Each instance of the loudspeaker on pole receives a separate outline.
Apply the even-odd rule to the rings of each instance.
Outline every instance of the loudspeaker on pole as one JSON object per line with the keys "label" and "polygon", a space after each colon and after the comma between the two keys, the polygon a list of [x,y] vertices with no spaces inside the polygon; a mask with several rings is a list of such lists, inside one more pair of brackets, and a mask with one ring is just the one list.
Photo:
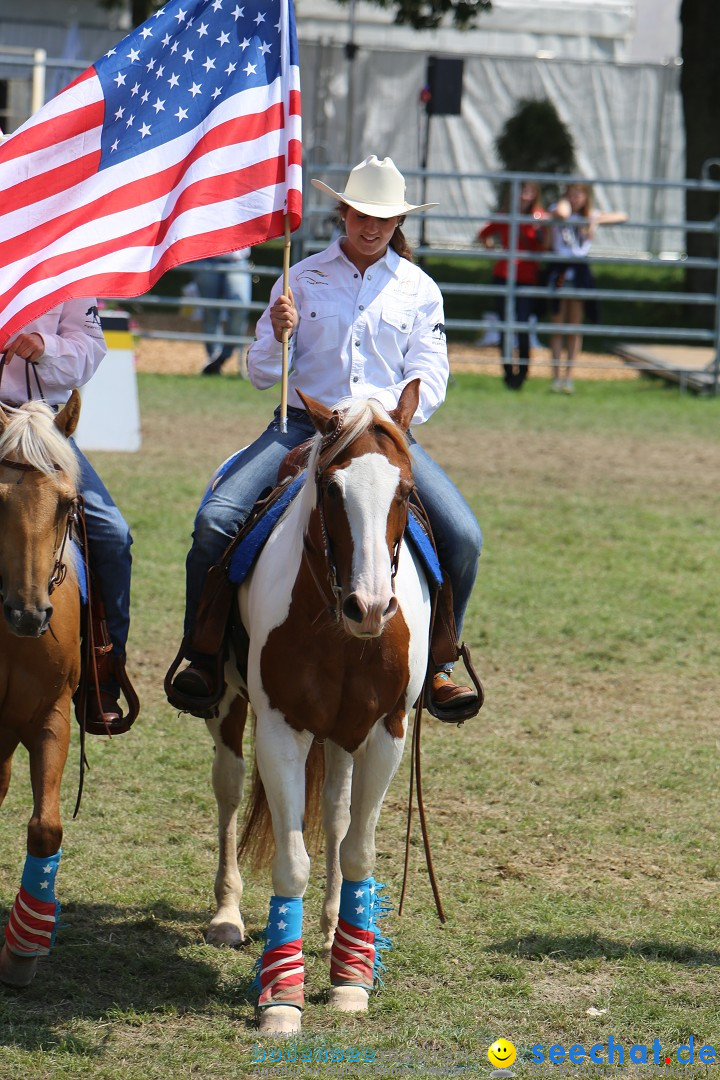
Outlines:
{"label": "loudspeaker on pole", "polygon": [[428,115],[460,115],[461,111],[464,59],[455,57],[429,56],[427,63],[427,79],[428,97],[426,103],[426,110]]}

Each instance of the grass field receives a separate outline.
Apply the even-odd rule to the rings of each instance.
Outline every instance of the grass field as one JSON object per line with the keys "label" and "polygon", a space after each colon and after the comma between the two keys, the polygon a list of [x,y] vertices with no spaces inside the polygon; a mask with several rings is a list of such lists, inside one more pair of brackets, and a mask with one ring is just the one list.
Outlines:
{"label": "grass field", "polygon": [[[177,645],[182,610],[183,566],[193,514],[206,478],[221,459],[260,432],[276,402],[238,380],[143,376],[140,381],[144,448],[136,455],[93,455],[135,533],[134,613],[130,665],[143,701],[142,717],[125,737],[91,740],[89,773],[80,817],[71,821],[78,761],[76,732],[64,789],[65,841],[59,883],[64,929],[29,991],[0,991],[0,1079],[91,1078],[106,1080],[339,1075],[323,1058],[330,1049],[376,1054],[374,1064],[346,1066],[345,1076],[364,1076],[417,1075],[491,1075],[487,1046],[502,1035],[519,1049],[514,1074],[525,1077],[547,1069],[531,1062],[531,1046],[570,1045],[662,1043],[663,1061],[689,1040],[720,1045],[720,841],[718,702],[720,698],[717,567],[720,526],[720,401],[687,397],[651,381],[580,383],[573,399],[551,395],[546,381],[532,378],[521,395],[510,395],[491,376],[460,376],[421,439],[467,495],[485,531],[485,551],[465,634],[487,686],[487,704],[478,718],[459,730],[425,720],[424,775],[434,861],[449,922],[438,924],[416,834],[405,914],[389,919],[393,942],[384,983],[365,1018],[330,1015],[317,921],[323,876],[318,866],[306,902],[307,1009],[297,1055],[314,1053],[315,1063],[260,1063],[247,993],[266,915],[269,880],[246,880],[244,915],[252,941],[242,952],[212,950],[202,940],[211,912],[216,843],[210,740],[201,721],[177,716],[164,701],[161,679]],[[30,804],[26,759],[20,753],[0,823],[0,903],[4,920],[19,883]],[[377,876],[397,901],[401,876],[408,756],[380,817]]]}

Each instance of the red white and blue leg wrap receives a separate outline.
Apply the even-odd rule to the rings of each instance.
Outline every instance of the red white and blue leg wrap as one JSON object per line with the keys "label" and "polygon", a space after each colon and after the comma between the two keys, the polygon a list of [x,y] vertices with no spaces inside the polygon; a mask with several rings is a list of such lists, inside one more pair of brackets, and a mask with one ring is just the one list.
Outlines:
{"label": "red white and blue leg wrap", "polygon": [[343,880],[341,890],[339,917],[331,953],[331,983],[335,986],[351,985],[364,987],[369,993],[376,980],[381,982],[380,973],[385,968],[380,960],[379,951],[390,947],[390,941],[379,934],[377,919],[385,916],[390,909],[390,904],[380,896],[380,892],[386,886],[377,884],[372,877],[359,882]]}
{"label": "red white and blue leg wrap", "polygon": [[303,902],[301,897],[288,898],[272,895],[270,901],[269,915],[265,933],[266,945],[256,972],[256,988],[259,992],[258,1007],[262,1008],[274,1005],[291,1005],[301,1009],[304,1003],[304,963],[302,951],[302,932]]}
{"label": "red white and blue leg wrap", "polygon": [[61,856],[61,849],[55,854],[43,859],[27,854],[20,889],[16,897],[5,932],[6,943],[11,952],[19,956],[29,958],[47,955],[54,943],[60,906],[55,897],[55,879]]}

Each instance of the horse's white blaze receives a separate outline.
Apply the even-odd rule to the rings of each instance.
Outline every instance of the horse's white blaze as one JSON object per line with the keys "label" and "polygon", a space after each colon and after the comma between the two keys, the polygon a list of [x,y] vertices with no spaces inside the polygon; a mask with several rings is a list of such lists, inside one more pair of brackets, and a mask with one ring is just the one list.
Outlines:
{"label": "horse's white blaze", "polygon": [[342,478],[343,497],[353,542],[353,563],[349,591],[355,595],[365,611],[362,625],[363,630],[380,632],[383,622],[383,615],[393,595],[391,563],[387,542],[387,521],[400,478],[400,470],[379,453],[370,453],[352,460],[350,464],[336,473],[336,479]]}

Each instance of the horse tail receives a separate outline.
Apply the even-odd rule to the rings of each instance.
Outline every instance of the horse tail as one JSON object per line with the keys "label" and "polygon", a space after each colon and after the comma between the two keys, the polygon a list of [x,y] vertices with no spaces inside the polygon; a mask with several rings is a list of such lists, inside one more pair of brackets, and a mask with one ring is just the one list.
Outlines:
{"label": "horse tail", "polygon": [[[237,856],[255,870],[260,870],[270,865],[275,849],[273,837],[271,815],[264,786],[255,761],[252,774],[250,795],[246,806]],[[305,847],[310,855],[317,855],[321,847],[322,833],[322,792],[325,776],[325,763],[323,745],[314,740],[307,756],[305,770],[305,807],[303,828]]]}

